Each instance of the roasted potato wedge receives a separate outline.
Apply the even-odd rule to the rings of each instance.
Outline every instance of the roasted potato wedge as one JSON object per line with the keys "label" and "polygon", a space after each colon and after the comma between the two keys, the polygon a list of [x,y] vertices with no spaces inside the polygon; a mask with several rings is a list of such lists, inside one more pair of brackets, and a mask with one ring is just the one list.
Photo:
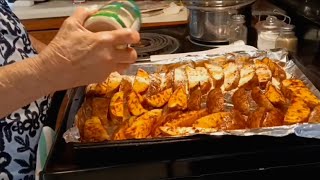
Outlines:
{"label": "roasted potato wedge", "polygon": [[189,66],[188,65],[185,69],[186,75],[188,82],[188,87],[190,92],[191,92],[199,86],[200,84],[199,79],[200,81],[200,76],[196,70],[196,69],[193,68]]}
{"label": "roasted potato wedge", "polygon": [[172,112],[165,115],[162,115],[160,119],[159,117],[159,121],[156,121],[154,124],[152,135],[153,137],[157,137],[161,135],[161,132],[160,127],[167,123],[168,122],[172,121],[173,120],[178,118],[183,112],[181,111],[174,111],[176,112]]}
{"label": "roasted potato wedge", "polygon": [[188,88],[188,79],[184,69],[182,68],[176,68],[178,69],[174,69],[174,75],[173,90],[175,91],[181,87],[184,87],[186,92]]}
{"label": "roasted potato wedge", "polygon": [[206,109],[201,109],[203,110],[195,111],[191,111],[178,115],[178,117],[176,119],[172,120],[171,121],[166,123],[164,126],[177,127],[191,127],[197,119],[201,118],[202,117],[207,115],[208,113]]}
{"label": "roasted potato wedge", "polygon": [[268,66],[272,73],[272,76],[277,79],[277,80],[281,82],[281,81],[286,79],[286,73],[283,68],[280,67],[277,63],[272,60],[268,58],[265,58],[261,61]]}
{"label": "roasted potato wedge", "polygon": [[196,70],[199,76],[198,75],[200,86],[200,87],[202,94],[206,94],[210,91],[213,86],[214,88],[214,82],[208,73],[207,69],[203,67],[196,67]]}
{"label": "roasted potato wedge", "polygon": [[170,89],[167,89],[159,93],[145,98],[148,105],[152,107],[159,108],[165,105],[169,100],[172,95],[173,91],[172,92],[172,88],[168,88]]}
{"label": "roasted potato wedge", "polygon": [[130,138],[139,139],[148,137],[150,135],[153,128],[154,123],[161,117],[162,111],[161,109],[155,109],[145,113],[136,119],[125,131],[125,133],[126,137]]}
{"label": "roasted potato wedge", "polygon": [[311,123],[320,123],[320,105],[319,105],[315,107],[312,111],[309,117],[309,118],[308,122]]}
{"label": "roasted potato wedge", "polygon": [[255,83],[255,85],[257,81],[257,77],[255,71],[255,66],[252,64],[245,64],[240,70],[240,78],[238,87],[247,86],[249,87],[253,85],[250,84]]}
{"label": "roasted potato wedge", "polygon": [[174,82],[174,71],[172,71],[174,70],[170,71],[167,73],[166,74],[166,85],[165,89],[173,88]]}
{"label": "roasted potato wedge", "polygon": [[126,140],[127,138],[125,134],[126,129],[129,127],[128,122],[125,122],[125,123],[121,125],[119,129],[115,132],[113,138],[111,139],[116,140]]}
{"label": "roasted potato wedge", "polygon": [[224,111],[224,105],[225,101],[224,100],[224,96],[220,88],[217,88],[210,91],[207,97],[207,103],[206,101],[207,108],[209,113],[214,113]]}
{"label": "roasted potato wedge", "polygon": [[250,115],[249,115],[247,120],[247,124],[249,128],[254,129],[262,127],[262,124],[266,116],[267,111],[266,108],[262,107],[260,107],[255,111],[251,112]]}
{"label": "roasted potato wedge", "polygon": [[128,107],[129,111],[132,114],[130,115],[138,116],[146,112],[147,110],[142,107],[144,106],[142,106],[139,98],[136,92],[135,91],[131,91],[133,92],[130,92],[127,98]]}
{"label": "roasted potato wedge", "polygon": [[236,64],[232,62],[230,62],[224,66],[224,90],[229,91],[238,87],[238,85],[240,78],[240,73]]}
{"label": "roasted potato wedge", "polygon": [[256,87],[252,89],[251,94],[251,95],[253,99],[260,107],[264,107],[269,111],[273,110],[275,107],[273,105],[268,99],[262,92],[259,88],[260,87]]}
{"label": "roasted potato wedge", "polygon": [[105,86],[101,83],[94,83],[96,84],[91,84],[86,87],[86,97],[106,97],[107,95],[107,91],[106,86]]}
{"label": "roasted potato wedge", "polygon": [[109,97],[118,90],[121,83],[123,77],[117,72],[112,72],[108,77],[103,83],[93,84],[93,86],[89,87],[87,94],[89,95],[92,94],[102,97],[105,96]]}
{"label": "roasted potato wedge", "polygon": [[231,120],[233,117],[232,112],[219,112],[211,114],[210,114],[199,119],[194,122],[193,127],[198,128],[211,128],[220,129],[225,125],[225,121],[231,121]]}
{"label": "roasted potato wedge", "polygon": [[240,70],[241,69],[245,66],[251,64],[253,64],[253,59],[251,59],[249,55],[236,55],[235,58],[235,62],[238,66]]}
{"label": "roasted potato wedge", "polygon": [[148,88],[150,84],[150,78],[148,73],[144,70],[140,68],[139,68],[136,74],[133,85],[133,90],[138,93],[142,93],[146,91]]}
{"label": "roasted potato wedge", "polygon": [[304,101],[310,108],[314,108],[316,106],[320,104],[320,100],[309,90],[301,80],[285,80],[283,81],[282,82],[282,90],[285,94],[290,100],[296,99],[300,99]]}
{"label": "roasted potato wedge", "polygon": [[259,60],[258,59],[255,63],[255,65],[256,73],[258,78],[259,84],[261,89],[265,89],[267,84],[271,79],[272,77],[272,73],[268,66],[261,61]]}
{"label": "roasted potato wedge", "polygon": [[111,117],[115,118],[116,119],[122,119],[124,116],[124,92],[122,91],[115,93],[111,99],[110,105],[110,109]]}
{"label": "roasted potato wedge", "polygon": [[281,92],[280,90],[279,90],[270,83],[269,83],[267,87],[267,89],[265,93],[265,95],[270,102],[275,106],[281,108],[285,107],[286,105],[286,100],[284,96]]}
{"label": "roasted potato wedge", "polygon": [[159,93],[160,91],[161,93],[162,78],[160,74],[158,73],[154,73],[156,74],[150,74],[150,84],[146,94],[147,96],[151,96]]}
{"label": "roasted potato wedge", "polygon": [[188,105],[188,96],[184,87],[185,86],[181,86],[177,89],[176,89],[169,99],[168,104],[169,109],[176,110],[183,110],[187,109]]}
{"label": "roasted potato wedge", "polygon": [[256,103],[254,101],[251,96],[249,91],[246,91],[244,87],[242,87],[235,91],[235,92],[232,97],[232,101],[234,106],[234,109],[238,110],[240,112],[245,115],[249,115],[251,111],[255,110],[257,107]]}
{"label": "roasted potato wedge", "polygon": [[100,142],[108,140],[110,140],[110,137],[105,129],[101,123],[101,121],[98,117],[94,116],[84,122],[86,123],[84,125],[83,141],[88,142]]}
{"label": "roasted potato wedge", "polygon": [[301,80],[295,79],[286,79],[281,82],[281,90],[285,97],[290,98],[290,94],[292,90],[289,88],[296,87],[305,87],[305,85]]}
{"label": "roasted potato wedge", "polygon": [[224,74],[223,67],[216,64],[214,64],[204,63],[205,67],[206,67],[209,74],[213,80],[213,81],[215,88],[220,88],[223,83],[224,78]]}
{"label": "roasted potato wedge", "polygon": [[188,100],[188,110],[193,111],[202,109],[201,108],[201,100],[202,94],[200,89],[199,88],[197,89],[192,92],[191,92],[190,96]]}
{"label": "roasted potato wedge", "polygon": [[102,125],[105,126],[108,124],[108,113],[110,100],[107,98],[92,98],[91,107],[92,105],[92,116],[94,116],[98,117],[101,121]]}
{"label": "roasted potato wedge", "polygon": [[274,109],[266,113],[265,119],[263,120],[262,127],[270,127],[279,126],[283,125],[284,121],[284,115],[281,111],[277,109]]}
{"label": "roasted potato wedge", "polygon": [[310,114],[310,109],[307,105],[303,100],[298,99],[298,100],[293,101],[293,102],[289,107],[285,115],[285,116],[284,120],[285,124],[293,124],[300,123],[308,121],[308,118]]}
{"label": "roasted potato wedge", "polygon": [[119,91],[121,91],[125,93],[125,94],[130,93],[133,89],[133,78],[128,76],[124,76],[123,75],[122,80],[120,84]]}
{"label": "roasted potato wedge", "polygon": [[210,59],[210,62],[213,64],[220,65],[218,66],[223,66],[228,63],[228,61],[225,56],[220,56],[222,57],[213,58],[215,59]]}
{"label": "roasted potato wedge", "polygon": [[229,130],[246,129],[247,127],[246,121],[245,119],[239,111],[235,110],[233,111],[232,112],[232,118],[226,118],[225,117],[224,122],[221,127],[222,130]]}

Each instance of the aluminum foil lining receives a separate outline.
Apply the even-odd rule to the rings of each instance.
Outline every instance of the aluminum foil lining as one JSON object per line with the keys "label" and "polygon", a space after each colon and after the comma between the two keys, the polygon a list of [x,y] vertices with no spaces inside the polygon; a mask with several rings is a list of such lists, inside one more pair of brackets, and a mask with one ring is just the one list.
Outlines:
{"label": "aluminum foil lining", "polygon": [[[135,75],[136,71],[140,68],[142,68],[150,73],[159,71],[162,68],[167,65],[178,63],[190,62],[194,62],[211,59],[225,55],[231,57],[237,55],[235,54],[247,55],[254,58],[261,58],[268,57],[268,58],[280,61],[283,65],[285,70],[289,76],[302,80],[313,93],[320,99],[320,92],[305,75],[292,60],[288,58],[288,52],[282,49],[272,49],[274,50],[262,51],[258,50],[256,51],[227,53],[228,54],[216,54],[188,55],[184,57],[175,58],[167,59],[159,61],[147,63],[139,63],[131,65],[124,74],[129,75]],[[320,139],[320,124],[315,124],[306,123],[302,124],[288,125],[274,127],[270,127],[255,129],[236,130],[228,131],[221,132],[214,129],[199,129],[192,127],[179,128],[179,132],[180,130],[179,136],[190,136],[198,134],[206,134],[216,136],[228,135],[241,136],[254,136],[261,135],[266,136],[281,137],[286,136],[290,134],[294,134],[300,137],[311,138],[315,138]],[[66,142],[80,142],[80,136],[78,128],[75,126],[66,131],[63,136]]]}

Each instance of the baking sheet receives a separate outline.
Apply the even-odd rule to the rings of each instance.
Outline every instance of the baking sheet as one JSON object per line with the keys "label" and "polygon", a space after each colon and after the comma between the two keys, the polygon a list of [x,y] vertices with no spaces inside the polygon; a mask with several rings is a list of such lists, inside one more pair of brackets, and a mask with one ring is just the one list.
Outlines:
{"label": "baking sheet", "polygon": [[[284,68],[290,77],[302,80],[313,93],[320,99],[320,92],[312,83],[303,73],[294,62],[293,60],[288,59],[288,52],[282,49],[275,49],[267,51],[260,51],[258,50],[245,52],[245,51],[233,53],[221,54],[202,54],[188,55],[183,57],[179,56],[176,58],[171,58],[153,62],[136,64],[131,65],[130,68],[123,74],[130,75],[134,75],[140,67],[150,73],[156,72],[168,65],[176,63],[193,62],[193,61],[198,62],[202,60],[206,60],[225,55],[229,58],[232,58],[239,54],[242,55],[247,55],[251,57],[258,58],[262,58],[267,57],[271,59],[275,59],[280,61],[284,66]],[[320,124],[312,124],[306,123],[304,124],[299,124],[284,126],[262,128],[256,129],[234,130],[230,131],[218,132],[214,129],[203,129],[191,127],[184,127],[178,128],[179,136],[190,136],[198,134],[205,134],[215,136],[229,135],[240,136],[251,136],[260,135],[277,137],[281,137],[286,136],[290,134],[295,134],[300,137],[312,138],[316,138],[320,139]],[[80,142],[80,136],[78,128],[74,126],[66,131],[63,136],[66,142]]]}

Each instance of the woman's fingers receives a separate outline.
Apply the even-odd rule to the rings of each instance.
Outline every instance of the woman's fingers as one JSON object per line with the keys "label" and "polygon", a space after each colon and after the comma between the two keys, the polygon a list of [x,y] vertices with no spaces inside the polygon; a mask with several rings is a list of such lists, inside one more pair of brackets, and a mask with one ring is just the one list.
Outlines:
{"label": "woman's fingers", "polygon": [[110,45],[110,43],[114,45],[134,44],[138,43],[140,40],[140,36],[138,32],[134,30],[126,28],[123,28],[125,29],[121,29],[112,31],[99,32],[95,34],[99,39],[102,44]]}
{"label": "woman's fingers", "polygon": [[78,7],[75,11],[72,16],[69,16],[74,19],[79,23],[82,25],[83,25],[86,19],[91,15],[95,13],[98,9],[93,7],[90,8]]}
{"label": "woman's fingers", "polygon": [[119,64],[127,63],[131,64],[135,62],[137,58],[137,51],[136,53],[135,49],[129,47],[125,49],[121,49],[113,48],[112,53],[114,63],[121,63]]}

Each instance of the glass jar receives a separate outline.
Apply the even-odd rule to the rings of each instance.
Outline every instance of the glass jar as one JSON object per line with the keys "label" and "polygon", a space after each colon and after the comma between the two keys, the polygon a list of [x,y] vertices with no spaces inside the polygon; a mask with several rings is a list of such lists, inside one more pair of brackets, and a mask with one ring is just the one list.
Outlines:
{"label": "glass jar", "polygon": [[238,14],[240,15],[233,15],[231,18],[231,23],[229,33],[229,42],[230,44],[235,42],[241,40],[246,44],[247,44],[247,31],[248,31],[246,26],[244,25],[245,21],[245,17],[246,16]]}
{"label": "glass jar", "polygon": [[256,27],[258,37],[257,38],[257,48],[261,50],[266,50],[275,48],[276,39],[278,38],[280,31],[280,29],[283,25],[285,23],[277,19],[277,17],[273,16],[268,16],[265,21],[261,21],[256,24],[255,29]]}
{"label": "glass jar", "polygon": [[278,48],[282,48],[286,49],[291,52],[295,53],[297,52],[297,48],[298,40],[293,30],[294,29],[294,25],[288,25],[290,24],[283,26],[280,30],[280,34],[278,38],[276,40],[275,47]]}

